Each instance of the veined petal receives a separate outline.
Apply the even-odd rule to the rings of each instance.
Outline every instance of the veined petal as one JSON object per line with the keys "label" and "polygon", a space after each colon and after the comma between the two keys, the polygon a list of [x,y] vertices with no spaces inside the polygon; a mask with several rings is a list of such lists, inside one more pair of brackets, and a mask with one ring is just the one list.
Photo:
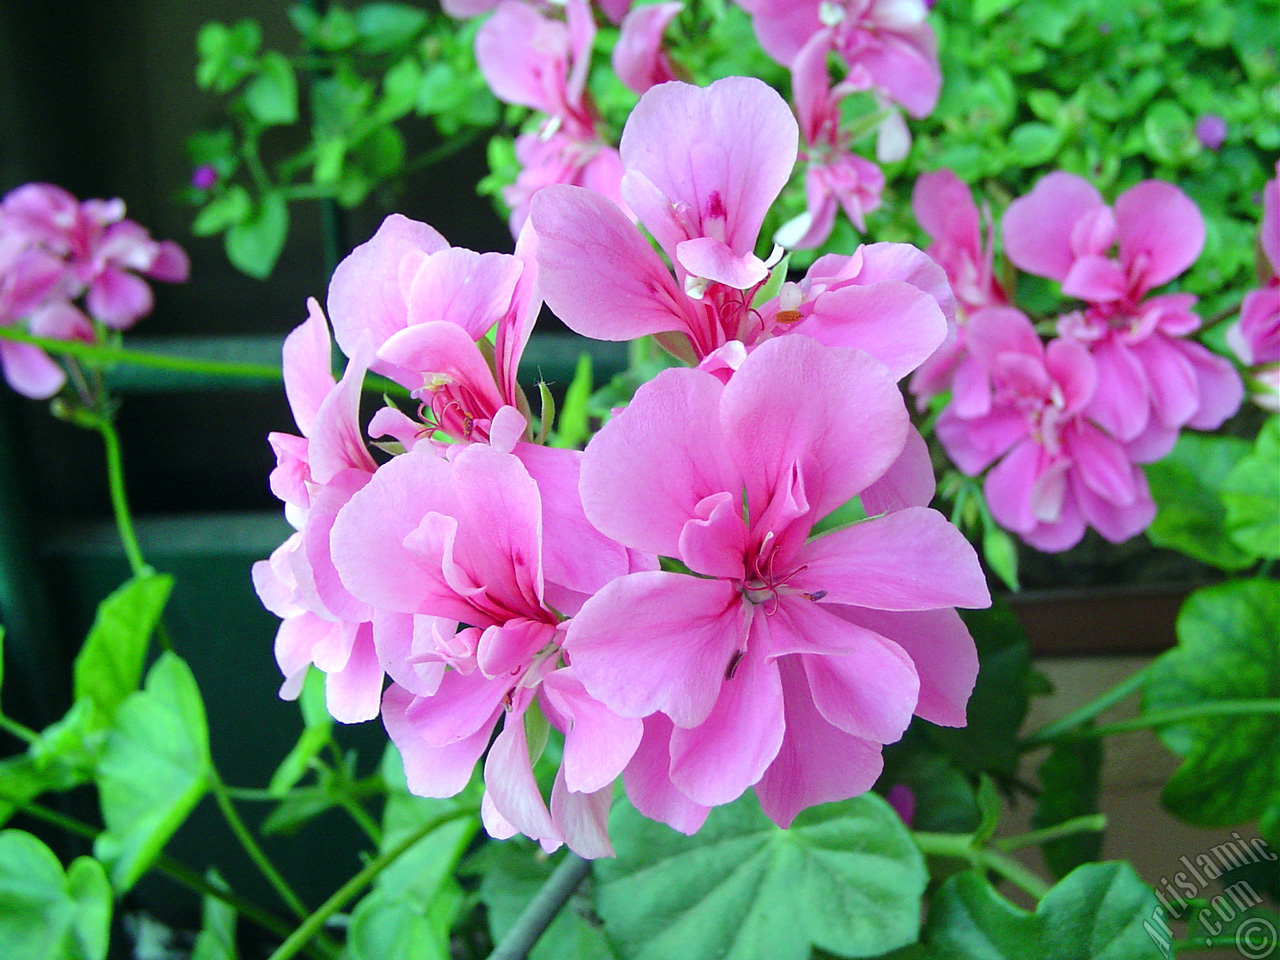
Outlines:
{"label": "veined petal", "polygon": [[747,628],[745,602],[733,583],[665,572],[636,573],[615,580],[588,601],[570,623],[565,644],[576,674],[590,694],[623,717],[644,717],[661,710],[679,727],[694,727],[705,721],[718,700],[728,664],[736,651],[742,649]]}
{"label": "veined petal", "polygon": [[806,592],[824,591],[829,601],[884,610],[921,610],[942,607],[988,607],[990,598],[977,556],[962,534],[938,512],[924,507],[912,507],[825,533],[805,544],[797,558],[802,567],[788,582]]}
{"label": "veined petal", "polygon": [[386,691],[383,697],[382,716],[389,734],[402,756],[409,791],[419,796],[441,798],[454,796],[467,785],[477,762],[488,745],[492,725],[483,725],[468,737],[440,746],[431,745],[420,735],[416,726],[407,716],[409,707],[415,700],[412,694],[393,684]]}
{"label": "veined petal", "polygon": [[520,260],[510,254],[478,253],[462,248],[451,247],[429,256],[422,261],[413,277],[409,291],[407,322],[410,326],[444,320],[463,328],[472,341],[479,341],[510,308],[515,288],[523,270]]}

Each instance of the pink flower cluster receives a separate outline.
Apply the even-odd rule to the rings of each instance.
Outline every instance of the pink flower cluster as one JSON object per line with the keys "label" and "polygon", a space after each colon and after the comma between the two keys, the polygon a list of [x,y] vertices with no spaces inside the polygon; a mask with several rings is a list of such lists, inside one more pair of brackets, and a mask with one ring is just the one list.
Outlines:
{"label": "pink flower cluster", "polygon": [[1274,412],[1280,411],[1280,160],[1276,166],[1276,177],[1266,183],[1263,193],[1263,211],[1259,227],[1259,271],[1262,287],[1246,293],[1241,306],[1239,322],[1228,331],[1228,343],[1242,363],[1250,367],[1257,385],[1253,398],[1259,405]]}
{"label": "pink flower cluster", "polygon": [[[138,223],[125,218],[125,205],[120,199],[79,201],[60,187],[33,182],[13,190],[0,201],[0,326],[17,326],[36,337],[93,342],[99,338],[100,327],[124,331],[153,309],[153,295],[142,277],[169,282],[184,282],[189,274],[189,261],[179,245],[170,241],[156,242]],[[32,344],[0,339],[0,363],[12,388],[30,398],[45,399],[58,393],[67,378],[64,369],[47,354]],[[83,296],[83,310],[74,303]]]}
{"label": "pink flower cluster", "polygon": [[[784,827],[805,807],[862,793],[879,777],[882,745],[899,739],[913,715],[961,726],[978,667],[974,644],[954,608],[986,606],[990,597],[973,549],[929,504],[934,487],[928,455],[896,383],[946,339],[954,306],[942,271],[912,247],[882,244],[818,261],[803,282],[787,284],[766,304],[753,302],[772,266],[752,252],[763,215],[796,160],[796,131],[784,102],[759,81],[731,77],[705,89],[665,83],[644,96],[622,139],[625,199],[673,259],[674,275],[611,200],[564,184],[540,191],[513,256],[451,248],[431,227],[394,215],[335,271],[327,302],[337,340],[350,359],[341,381],[330,375],[328,329],[319,305],[285,343],[286,389],[301,435],[272,435],[279,462],[271,481],[298,532],[253,571],[259,595],[282,619],[275,650],[291,697],[311,664],[326,672],[329,708],[340,721],[382,716],[416,794],[443,798],[460,791],[484,756],[483,822],[493,836],[525,835],[593,857],[612,853],[605,822],[617,778],[639,811],[691,833],[711,810],[754,787],[767,814]],[[615,340],[651,333],[695,366],[667,370],[645,386],[580,452],[532,443],[529,410],[514,374],[543,298],[574,327]],[[366,369],[389,376],[413,393],[415,413],[384,405],[361,431],[358,395]],[[547,797],[534,772],[552,727],[563,735],[563,754]],[[818,533],[818,522],[856,497],[870,519]]]}
{"label": "pink flower cluster", "polygon": [[910,386],[922,402],[947,389],[952,396],[937,422],[938,437],[961,470],[974,476],[993,465],[983,487],[994,519],[1041,551],[1071,548],[1090,526],[1115,543],[1146,529],[1155,512],[1140,465],[1165,456],[1182,428],[1215,429],[1239,408],[1243,388],[1232,364],[1188,337],[1200,326],[1192,294],[1148,294],[1183,273],[1197,258],[1204,241],[1204,221],[1192,201],[1172,184],[1145,180],[1121,194],[1112,208],[1087,181],[1068,173],[1052,173],[1007,208],[1002,223],[1005,252],[1013,266],[1059,282],[1064,294],[1084,304],[1056,319],[1057,337],[1046,345],[992,274],[991,249],[980,244],[977,210],[962,183],[946,171],[921,177],[914,196],[918,219],[936,239],[930,251],[947,271],[962,303],[959,337],[918,370]]}

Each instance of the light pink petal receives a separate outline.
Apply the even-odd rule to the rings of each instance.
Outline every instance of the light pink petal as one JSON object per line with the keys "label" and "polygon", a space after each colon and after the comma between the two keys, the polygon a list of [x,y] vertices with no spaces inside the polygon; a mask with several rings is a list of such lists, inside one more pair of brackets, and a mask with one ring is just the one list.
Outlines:
{"label": "light pink petal", "polygon": [[90,284],[85,301],[90,314],[109,327],[120,330],[125,329],[152,310],[154,301],[150,286],[136,275],[108,265]]}
{"label": "light pink petal", "polygon": [[519,362],[542,307],[542,298],[538,286],[538,270],[536,256],[538,235],[527,221],[517,238],[515,256],[521,264],[521,272],[511,299],[510,309],[499,323],[494,344],[496,375],[505,402],[518,407],[522,396],[518,381]]}
{"label": "light pink petal", "polygon": [[340,471],[351,469],[373,472],[376,466],[364,442],[359,426],[359,407],[365,372],[371,358],[370,339],[363,337],[341,379],[317,409],[309,438],[308,456],[313,481],[324,484]]}
{"label": "light pink petal", "polygon": [[934,172],[921,174],[917,179],[912,193],[912,209],[919,224],[933,239],[969,253],[973,263],[981,262],[981,247],[978,209],[973,201],[970,188],[951,171],[944,169]]}
{"label": "light pink petal", "polygon": [[804,566],[789,581],[804,592],[824,591],[829,601],[886,610],[919,610],[951,606],[988,607],[990,598],[977,556],[962,534],[938,512],[924,507],[912,507],[825,533],[805,544],[798,559]]}
{"label": "light pink petal", "polygon": [[1148,527],[1155,517],[1156,507],[1152,500],[1142,471],[1131,467],[1134,496],[1126,503],[1118,503],[1097,494],[1085,484],[1077,484],[1074,489],[1084,520],[1110,542],[1118,543],[1137,535]]}
{"label": "light pink petal", "polygon": [[[907,654],[892,641],[829,612],[824,604],[793,595],[784,598],[769,621],[775,640],[799,649],[802,642],[818,652],[800,653],[814,704],[826,720],[848,734],[879,743],[892,743],[901,738],[916,708],[920,686],[915,667]],[[785,630],[796,635],[797,642],[791,645],[777,635]]]}
{"label": "light pink petal", "polygon": [[614,203],[586,189],[564,185],[546,186],[533,197],[530,218],[538,235],[538,254],[540,290],[548,305],[565,324],[577,332],[596,339],[627,340],[664,331],[677,331],[689,328],[685,297],[656,253]]}
{"label": "light pink petal", "polygon": [[1276,161],[1276,176],[1267,182],[1263,189],[1263,211],[1259,225],[1259,245],[1271,268],[1272,277],[1280,275],[1280,161]]}
{"label": "light pink petal", "polygon": [[421,257],[444,249],[449,245],[436,230],[428,225],[393,213],[384,220],[373,237],[352,251],[337,267],[329,284],[327,305],[337,341],[344,354],[351,356],[359,343],[361,331],[369,330],[375,351],[394,333],[407,325],[408,306],[400,277],[402,263],[411,253]]}
{"label": "light pink petal", "polygon": [[1133,465],[1121,444],[1091,424],[1082,421],[1066,434],[1064,442],[1078,474],[1086,487],[1111,504],[1118,506],[1126,506],[1132,503],[1136,494]]}
{"label": "light pink petal", "polygon": [[612,66],[620,81],[635,93],[642,94],[654,85],[675,79],[670,61],[662,47],[663,33],[670,22],[684,8],[681,2],[665,2],[640,7],[629,12],[622,21],[619,37],[612,54]]}
{"label": "light pink petal", "polygon": [[680,242],[676,248],[676,260],[691,276],[702,278],[741,290],[747,290],[763,281],[769,274],[764,262],[750,252],[740,257],[723,241],[709,237],[700,237]]}
{"label": "light pink petal", "polygon": [[608,816],[613,794],[612,782],[592,793],[572,792],[567,786],[563,766],[558,772],[553,783],[550,807],[552,818],[566,845],[577,854],[587,859],[614,856],[614,851],[608,836]]}
{"label": "light pink petal", "polygon": [[283,619],[274,640],[273,654],[281,671],[286,677],[292,677],[305,670],[316,658],[325,659],[324,651],[341,646],[343,628],[341,624],[321,619],[313,613],[303,612]]}
{"label": "light pink petal", "polygon": [[832,604],[825,607],[839,617],[893,641],[911,658],[919,678],[919,696],[914,713],[930,722],[945,726],[963,727],[966,722],[966,706],[975,684],[979,665],[974,641],[959,615],[952,609],[894,612]]}
{"label": "light pink petal", "polygon": [[428,448],[421,447],[393,459],[378,469],[369,484],[347,502],[334,523],[331,539],[332,558],[346,588],[373,607],[392,612],[433,614],[463,621],[475,611],[462,601],[446,582],[437,560],[404,546],[406,538],[418,528],[424,513],[432,509],[457,511],[449,464]]}
{"label": "light pink petal", "polygon": [[1095,188],[1082,178],[1063,172],[1054,172],[1042,178],[1029,194],[1013,201],[1004,214],[1002,224],[1006,254],[1015,265],[1026,272],[1061,281],[1067,276],[1075,260],[1070,238],[1072,227],[1083,217],[1106,205]]}
{"label": "light pink petal", "polygon": [[752,252],[765,214],[789,178],[797,156],[798,132],[793,115],[781,97],[763,82],[749,77],[726,77],[705,88],[674,82],[651,88],[632,112],[623,131],[620,150],[625,168],[645,175],[671,202],[689,204],[690,236],[714,236],[725,241],[737,256]]}
{"label": "light pink petal", "polygon": [[477,64],[489,87],[500,100],[529,107],[547,113],[559,113],[564,100],[569,58],[569,32],[565,24],[546,19],[532,5],[514,0],[504,0],[476,35],[475,48]]}
{"label": "light pink petal", "polygon": [[1004,528],[1023,535],[1035,528],[1039,521],[1033,506],[1033,494],[1038,482],[1049,466],[1049,456],[1040,445],[1026,438],[1013,447],[988,475],[984,483],[984,493],[994,518]]}
{"label": "light pink petal", "polygon": [[1095,344],[1091,352],[1097,369],[1097,387],[1088,406],[1089,416],[1119,440],[1129,440],[1138,436],[1146,428],[1150,415],[1147,379],[1143,364],[1131,346],[1121,343],[1117,338],[1107,337]]}
{"label": "light pink petal", "polygon": [[1091,400],[1098,386],[1098,372],[1096,363],[1086,347],[1074,339],[1058,338],[1050,342],[1045,349],[1045,368],[1062,394],[1063,415],[1072,415],[1083,410]]}
{"label": "light pink petal", "polygon": [[1129,347],[1134,357],[1141,365],[1148,387],[1152,412],[1166,427],[1177,427],[1186,423],[1196,412],[1199,405],[1198,387],[1195,369],[1182,347],[1185,342],[1157,334]]}
{"label": "light pink petal", "polygon": [[696,370],[667,370],[639,389],[629,407],[611,421],[591,440],[583,459],[581,485],[582,501],[586,515],[600,531],[629,547],[666,556],[677,556],[683,527],[690,519],[699,519],[698,504],[711,494],[738,489],[740,484],[718,432],[719,406],[725,388],[715,376]]}
{"label": "light pink petal", "polygon": [[592,594],[613,579],[630,571],[625,548],[599,531],[586,517],[579,493],[581,467],[583,456],[582,452],[518,442],[512,451],[536,483],[541,497],[543,522],[543,572],[546,580],[581,593]]}
{"label": "light pink petal", "polygon": [[867,71],[876,86],[904,107],[909,114],[919,119],[931,114],[938,101],[942,80],[933,32],[926,22],[915,29],[899,33],[891,30],[879,31],[879,42],[865,46],[852,60],[851,65]]}
{"label": "light pink petal", "polygon": [[1078,258],[1062,280],[1062,294],[1094,303],[1107,303],[1123,299],[1128,292],[1127,277],[1116,262],[1103,256],[1091,255]]}
{"label": "light pink petal", "polygon": [[478,341],[508,312],[517,283],[523,271],[521,261],[512,255],[496,253],[478,253],[453,246],[425,258],[414,275],[409,289],[407,322],[410,326],[438,321],[447,321],[462,328],[473,341]]}
{"label": "light pink petal", "polygon": [[695,803],[674,786],[670,777],[670,741],[674,728],[670,720],[662,714],[656,713],[643,719],[644,732],[641,742],[623,776],[628,798],[634,807],[646,817],[662,822],[687,835],[691,835],[699,830],[710,811],[710,807]]}
{"label": "light pink petal", "polygon": [[554,822],[534,778],[522,714],[507,713],[502,731],[491,746],[485,762],[485,780],[486,794],[502,817],[520,832],[531,838],[557,844],[564,840]]}
{"label": "light pink petal", "polygon": [[331,539],[333,526],[339,512],[355,494],[369,482],[371,474],[362,470],[346,469],[334,474],[324,486],[312,491],[306,522],[302,531],[302,545],[311,576],[310,587],[322,608],[335,618],[352,622],[368,620],[372,613],[366,604],[352,595],[344,585],[333,562]]}
{"label": "light pink petal", "polygon": [[[387,369],[390,375],[409,389],[419,389],[435,377],[447,378],[444,390],[449,397],[460,396],[469,406],[464,413],[476,419],[490,419],[503,404],[492,370],[477,345],[464,329],[452,323],[437,321],[413,325],[392,335],[378,352],[378,360],[394,369]],[[424,402],[430,402],[430,394],[423,394]]]}
{"label": "light pink petal", "polygon": [[296,423],[304,436],[309,435],[322,404],[334,387],[335,381],[332,373],[330,336],[327,322],[316,299],[308,298],[308,318],[286,337],[282,348],[285,392]]}
{"label": "light pink petal", "polygon": [[61,388],[66,379],[66,375],[61,366],[39,348],[29,344],[0,340],[0,360],[6,381],[15,391],[31,399],[43,400],[54,396]]}
{"label": "light pink petal", "polygon": [[928,447],[918,430],[910,426],[902,453],[882,477],[865,488],[860,495],[863,507],[868,516],[892,512],[909,507],[923,507],[930,503],[937,488]]}
{"label": "light pink petal", "polygon": [[744,579],[743,561],[747,550],[747,526],[743,519],[741,497],[724,491],[706,497],[696,506],[697,516],[687,521],[680,535],[677,554],[695,573],[729,579]]}
{"label": "light pink petal", "polygon": [[808,337],[790,336],[766,341],[750,354],[724,389],[720,418],[726,442],[744,480],[753,516],[777,493],[789,488],[793,470],[799,469],[814,518],[824,516],[882,476],[900,455],[907,438],[908,414],[891,372],[878,361],[859,351],[825,347]]}
{"label": "light pink petal", "polygon": [[1243,385],[1240,377],[1234,366],[1225,358],[1213,353],[1201,344],[1185,341],[1174,341],[1195,372],[1199,404],[1195,412],[1187,421],[1188,426],[1201,430],[1212,430],[1217,428],[1238,410],[1243,399]]}
{"label": "light pink petal", "polygon": [[1037,521],[1036,525],[1027,532],[1018,534],[1024,541],[1037,550],[1049,553],[1067,550],[1079,543],[1085,532],[1086,524],[1073,490],[1069,487],[1064,494],[1057,517],[1050,521]]}
{"label": "light pink petal", "polygon": [[758,616],[753,619],[752,635],[732,677],[724,680],[713,710],[699,725],[691,729],[682,729],[678,722],[671,738],[671,779],[677,788],[696,803],[712,806],[732,801],[760,779],[778,752],[783,736],[783,696],[776,666],[765,658],[766,640],[760,633],[765,617]]}
{"label": "light pink petal", "polygon": [[437,746],[445,745],[469,738],[478,731],[491,731],[494,723],[503,710],[512,682],[510,677],[494,679],[486,678],[477,672],[464,674],[451,670],[445,673],[435,694],[429,697],[415,699],[407,709],[407,717],[413,724],[417,733],[426,743]]}
{"label": "light pink petal", "polygon": [[458,623],[440,618],[374,611],[372,624],[374,645],[380,664],[395,683],[419,697],[429,697],[438,690],[444,671],[444,661],[427,659],[421,655],[438,649],[437,636],[453,637]]}
{"label": "light pink petal", "polygon": [[565,0],[564,6],[569,36],[569,73],[565,83],[564,102],[570,111],[581,114],[587,77],[591,67],[591,52],[596,33],[596,27],[591,5],[587,0]]}
{"label": "light pink petal", "polygon": [[952,397],[949,405],[957,416],[967,420],[971,420],[988,415],[992,411],[993,387],[988,369],[971,357],[963,354],[954,371],[951,387]]}
{"label": "light pink petal", "polygon": [[384,674],[373,643],[371,623],[362,623],[358,629],[347,662],[341,670],[329,673],[326,680],[326,705],[329,712],[340,723],[357,723],[372,719],[378,715],[381,701]]}
{"label": "light pink petal", "polygon": [[934,298],[907,282],[888,280],[866,285],[851,285],[827,292],[816,300],[813,313],[796,329],[826,345],[855,348],[862,350],[884,363],[896,379],[901,379],[927,359],[945,340],[948,328],[945,316]]}
{"label": "light pink petal", "polygon": [[780,827],[787,828],[799,812],[808,807],[860,795],[870,789],[880,774],[883,765],[879,746],[843,732],[826,721],[814,706],[799,657],[791,656],[778,661],[785,707],[785,734],[777,754],[755,789],[765,814]]}
{"label": "light pink petal", "polygon": [[441,798],[454,796],[467,786],[477,762],[488,745],[492,725],[482,725],[470,736],[439,746],[429,744],[419,733],[416,725],[408,716],[409,707],[418,699],[394,684],[387,688],[383,698],[382,715],[386,728],[402,757],[409,791],[419,796]]}
{"label": "light pink petal", "polygon": [[184,250],[175,241],[159,241],[156,254],[150,266],[145,272],[148,277],[164,282],[186,282],[190,276],[190,259]]}
{"label": "light pink petal", "polygon": [[1115,215],[1121,261],[1138,295],[1166,283],[1189,268],[1199,256],[1205,241],[1205,223],[1197,206],[1184,192],[1171,184],[1148,179],[1125,191],[1116,200]]}
{"label": "light pink petal", "polygon": [[970,420],[961,418],[950,408],[945,408],[936,425],[937,436],[947,454],[964,473],[975,476],[1000,457],[1014,444],[1028,435],[1028,428],[1025,418],[1016,410],[1008,406],[993,409],[988,415]]}
{"label": "light pink petal", "polygon": [[810,146],[823,142],[830,131],[826,129],[833,123],[839,124],[839,113],[832,110],[828,61],[832,38],[830,30],[821,30],[814,33],[790,64],[792,97],[804,142]]}
{"label": "light pink petal", "polygon": [[570,623],[565,644],[576,674],[591,695],[623,717],[643,717],[660,710],[681,727],[694,727],[706,720],[719,696],[727,665],[742,642],[746,629],[743,598],[732,583],[663,572],[633,574],[616,579],[589,600]]}
{"label": "light pink petal", "polygon": [[97,337],[91,320],[82,312],[67,301],[55,300],[40,307],[27,317],[27,330],[34,336],[65,340],[80,340],[91,344]]}
{"label": "light pink petal", "polygon": [[998,369],[1001,357],[1008,354],[1019,354],[1034,358],[1038,361],[1043,355],[1042,343],[1031,321],[1021,311],[1011,307],[988,307],[974,313],[965,328],[965,344],[971,355],[980,362],[987,371],[994,372]]}
{"label": "light pink petal", "polygon": [[483,630],[476,651],[476,663],[485,676],[493,678],[511,674],[527,665],[537,653],[548,647],[554,640],[556,629],[553,624],[521,618],[514,618],[502,624],[490,626]]}
{"label": "light pink petal", "polygon": [[571,725],[565,732],[565,746],[561,768],[567,788],[577,793],[593,793],[608,786],[626,767],[640,744],[644,723],[638,718],[625,718],[619,716],[589,695],[578,678],[573,666],[554,671],[544,679],[540,689],[558,711],[569,718]]}

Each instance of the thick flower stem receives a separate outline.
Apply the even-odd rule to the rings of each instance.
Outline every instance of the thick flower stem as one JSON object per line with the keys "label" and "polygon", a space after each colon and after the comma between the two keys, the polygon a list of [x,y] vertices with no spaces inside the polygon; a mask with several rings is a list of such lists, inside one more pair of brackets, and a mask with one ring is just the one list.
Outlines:
{"label": "thick flower stem", "polygon": [[1102,813],[1076,817],[1055,825],[1032,831],[1012,837],[994,840],[992,846],[1003,852],[1009,852],[1029,846],[1041,844],[1065,837],[1083,833],[1101,833],[1107,828],[1107,818]]}
{"label": "thick flower stem", "polygon": [[243,821],[230,798],[227,788],[215,770],[211,768],[210,779],[211,792],[228,825],[246,853],[288,907],[300,918],[307,918],[308,909],[268,858]]}
{"label": "thick flower stem", "polygon": [[349,880],[324,902],[318,909],[305,918],[303,922],[268,959],[270,960],[288,960],[304,949],[309,941],[316,936],[328,918],[341,909],[375,879],[378,875],[423,838],[445,824],[457,819],[478,814],[478,808],[469,807],[449,812],[428,821],[393,847],[383,852],[368,862],[362,870]]}
{"label": "thick flower stem", "polygon": [[140,351],[103,344],[69,341],[33,336],[12,328],[0,327],[0,338],[33,345],[49,353],[91,361],[97,364],[121,363],[187,373],[245,379],[282,381],[282,367],[230,361],[204,360]]}
{"label": "thick flower stem", "polygon": [[1042,899],[1049,891],[1051,887],[1040,878],[1016,861],[995,850],[975,845],[971,834],[954,834],[913,832],[913,837],[921,852],[927,855],[940,856],[966,860],[976,869],[987,870],[998,874],[1037,900]]}
{"label": "thick flower stem", "polygon": [[1148,668],[1143,668],[1130,676],[1102,695],[1024,739],[1020,748],[1025,751],[1046,745],[1079,727],[1103,713],[1142,688],[1146,680]]}
{"label": "thick flower stem", "polygon": [[131,568],[132,576],[139,577],[150,570],[143,557],[133,524],[125,489],[122,457],[118,434],[110,417],[102,414],[93,414],[92,425],[103,438],[106,454],[109,488],[115,519],[122,545]]}
{"label": "thick flower stem", "polygon": [[557,867],[519,917],[503,939],[489,956],[488,960],[523,960],[590,872],[590,862],[570,852]]}

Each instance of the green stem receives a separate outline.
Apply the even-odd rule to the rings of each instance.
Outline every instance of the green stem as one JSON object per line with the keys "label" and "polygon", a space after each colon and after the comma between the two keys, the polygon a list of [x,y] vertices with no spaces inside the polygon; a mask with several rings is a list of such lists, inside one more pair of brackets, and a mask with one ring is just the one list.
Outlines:
{"label": "green stem", "polygon": [[998,874],[1038,900],[1044,897],[1051,887],[1040,878],[1016,861],[995,850],[974,845],[972,834],[956,834],[913,832],[913,838],[923,854],[966,860],[977,869],[988,870]]}
{"label": "green stem", "polygon": [[69,341],[34,336],[10,327],[0,327],[0,338],[37,346],[49,353],[93,361],[97,363],[126,363],[139,366],[196,374],[260,380],[282,380],[283,376],[281,367],[231,361],[203,360],[147,352],[104,344]]}
{"label": "green stem", "polygon": [[489,960],[523,960],[590,872],[590,862],[571,852],[556,868],[518,918],[505,936],[489,956]]}
{"label": "green stem", "polygon": [[1147,678],[1149,666],[1136,672],[1099,697],[1046,726],[1023,740],[1020,750],[1027,751],[1049,743],[1100,715],[1142,688]]}
{"label": "green stem", "polygon": [[30,744],[38,742],[41,736],[38,732],[7,716],[0,714],[0,727],[16,737]]}
{"label": "green stem", "polygon": [[1106,829],[1108,819],[1102,813],[1076,817],[1055,825],[1015,836],[993,841],[992,846],[998,850],[1007,853],[1024,847],[1041,844],[1064,837],[1086,832],[1099,833]]}
{"label": "green stem", "polygon": [[134,577],[142,576],[150,570],[143,557],[133,524],[124,484],[123,463],[118,434],[110,417],[104,414],[93,414],[91,420],[93,426],[102,437],[105,445],[110,496],[120,539]]}
{"label": "green stem", "polygon": [[305,905],[263,851],[243,821],[231,800],[226,787],[215,769],[211,768],[210,787],[216,802],[229,826],[246,853],[288,907],[300,918],[305,918],[308,912]]}
{"label": "green stem", "polygon": [[381,841],[381,832],[377,823],[358,801],[349,796],[342,796],[339,802],[355,823],[366,835],[373,844],[378,845]]}
{"label": "green stem", "polygon": [[[242,896],[215,886],[193,869],[162,853],[152,865],[153,869],[177,883],[197,893],[215,898],[236,909],[241,915],[265,929],[282,937],[287,936],[290,928],[287,922]],[[56,826],[71,834],[93,840],[102,832],[89,824],[32,801],[0,795],[0,801],[12,804],[25,814]],[[324,960],[324,954],[316,953],[317,960]]]}
{"label": "green stem", "polygon": [[270,955],[269,960],[288,960],[297,954],[320,930],[326,921],[366,887],[384,870],[423,838],[448,822],[478,813],[478,808],[468,807],[448,812],[429,820],[394,846],[384,851],[367,863],[365,867],[335,892],[295,930],[275,952]]}
{"label": "green stem", "polygon": [[1080,730],[1074,735],[1084,737],[1101,737],[1138,730],[1161,727],[1207,717],[1267,714],[1280,714],[1280,699],[1210,701],[1194,705],[1152,712],[1132,719]]}

